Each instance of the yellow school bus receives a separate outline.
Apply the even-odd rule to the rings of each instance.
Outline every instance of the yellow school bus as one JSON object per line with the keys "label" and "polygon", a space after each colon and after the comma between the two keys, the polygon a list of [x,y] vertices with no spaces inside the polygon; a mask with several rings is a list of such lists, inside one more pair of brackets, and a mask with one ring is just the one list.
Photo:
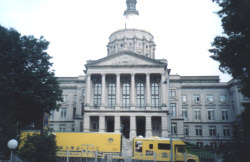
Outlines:
{"label": "yellow school bus", "polygon": [[[167,161],[171,161],[170,140],[169,138],[151,137],[152,138],[135,137],[133,141],[133,159],[138,160],[142,160]],[[172,140],[173,160],[174,161],[199,162],[199,157],[191,154],[187,154],[186,148],[185,147],[185,143],[180,139],[173,138]]]}

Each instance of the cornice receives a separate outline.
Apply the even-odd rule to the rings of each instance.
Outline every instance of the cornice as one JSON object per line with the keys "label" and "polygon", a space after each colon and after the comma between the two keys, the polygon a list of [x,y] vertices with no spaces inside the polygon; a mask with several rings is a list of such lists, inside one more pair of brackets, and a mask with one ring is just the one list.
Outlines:
{"label": "cornice", "polygon": [[[137,54],[131,51],[124,50],[113,54],[111,54],[107,56],[97,60],[88,61],[86,65],[85,63],[85,67],[89,67],[96,66],[93,64],[97,64],[110,59],[113,58],[123,55],[128,55],[132,56],[145,60],[158,64],[164,66],[168,65],[167,64],[155,59],[150,58],[142,55]],[[132,65],[128,65],[126,66],[130,66]],[[139,65],[134,65],[137,66]]]}

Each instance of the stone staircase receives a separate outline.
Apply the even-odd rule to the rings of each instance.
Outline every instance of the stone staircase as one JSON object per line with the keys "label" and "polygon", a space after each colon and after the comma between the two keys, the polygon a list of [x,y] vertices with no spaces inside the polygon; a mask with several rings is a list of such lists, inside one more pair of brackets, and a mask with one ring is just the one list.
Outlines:
{"label": "stone staircase", "polygon": [[133,147],[132,149],[133,145],[133,141],[130,140],[123,137],[122,144],[122,155],[125,157],[132,157]]}

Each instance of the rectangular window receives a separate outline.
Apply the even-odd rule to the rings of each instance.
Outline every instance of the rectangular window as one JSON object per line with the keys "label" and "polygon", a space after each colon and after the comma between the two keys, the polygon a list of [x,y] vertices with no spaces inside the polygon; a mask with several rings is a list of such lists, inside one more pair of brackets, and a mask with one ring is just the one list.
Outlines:
{"label": "rectangular window", "polygon": [[74,95],[74,100],[76,103],[77,99],[77,95]]}
{"label": "rectangular window", "polygon": [[214,120],[215,118],[215,111],[213,109],[209,109],[211,110],[208,110],[208,120]]}
{"label": "rectangular window", "polygon": [[158,83],[152,83],[151,86],[151,103],[152,107],[159,107],[159,87]]}
{"label": "rectangular window", "polygon": [[221,102],[225,102],[227,99],[227,98],[226,94],[221,94],[219,98],[220,103]]}
{"label": "rectangular window", "polygon": [[125,108],[129,108],[130,104],[130,85],[128,83],[124,83],[122,86],[122,107]]}
{"label": "rectangular window", "polygon": [[114,108],[116,103],[116,87],[114,83],[110,83],[108,86],[108,105],[110,108]]}
{"label": "rectangular window", "polygon": [[223,126],[223,135],[226,136],[230,136],[230,131],[229,127],[225,126],[224,128]]}
{"label": "rectangular window", "polygon": [[171,131],[173,135],[176,135],[177,133],[177,124],[176,123],[172,123],[171,126]]}
{"label": "rectangular window", "polygon": [[144,84],[142,83],[138,83],[136,88],[137,90],[137,106],[140,107],[144,107],[145,106],[144,91]]}
{"label": "rectangular window", "polygon": [[54,110],[51,110],[50,113],[50,119],[54,119]]}
{"label": "rectangular window", "polygon": [[189,118],[188,117],[188,113],[187,108],[183,108],[182,111],[182,117],[185,119]]}
{"label": "rectangular window", "polygon": [[222,120],[228,120],[228,110],[223,110],[221,111],[222,113]]}
{"label": "rectangular window", "polygon": [[197,120],[201,120],[201,110],[199,109],[194,109],[194,119]]}
{"label": "rectangular window", "polygon": [[73,110],[73,120],[76,116],[76,107],[74,107]]}
{"label": "rectangular window", "polygon": [[158,149],[161,150],[170,150],[170,144],[160,143],[158,143]]}
{"label": "rectangular window", "polygon": [[170,96],[176,96],[176,90],[174,89],[170,89]]}
{"label": "rectangular window", "polygon": [[100,83],[96,83],[95,85],[94,83],[94,107],[100,107],[101,105],[101,84]]}
{"label": "rectangular window", "polygon": [[83,122],[80,122],[80,132],[83,132]]}
{"label": "rectangular window", "polygon": [[195,128],[196,136],[202,136],[202,127],[200,126],[196,126]]}
{"label": "rectangular window", "polygon": [[182,95],[182,100],[183,102],[187,102],[187,95]]}
{"label": "rectangular window", "polygon": [[61,119],[66,119],[67,111],[67,109],[65,108],[61,108]]}
{"label": "rectangular window", "polygon": [[62,95],[63,101],[64,102],[68,101],[68,95]]}
{"label": "rectangular window", "polygon": [[212,136],[216,136],[216,127],[212,126],[214,127],[209,127],[209,135]]}
{"label": "rectangular window", "polygon": [[54,131],[54,125],[50,124],[52,125],[49,125],[49,127],[50,131]]}
{"label": "rectangular window", "polygon": [[189,131],[188,126],[184,126],[184,136],[189,136]]}
{"label": "rectangular window", "polygon": [[193,101],[196,102],[200,102],[200,95],[195,94],[194,96],[193,94]]}
{"label": "rectangular window", "polygon": [[172,117],[176,117],[176,104],[174,103],[170,103],[170,108],[172,112]]}
{"label": "rectangular window", "polygon": [[66,126],[65,125],[61,125],[60,127],[59,125],[59,131],[61,132],[65,132],[66,130]]}
{"label": "rectangular window", "polygon": [[85,98],[85,89],[82,89],[82,97]]}
{"label": "rectangular window", "polygon": [[211,102],[213,102],[214,101],[213,96],[214,95],[209,94],[207,95],[206,96],[206,101]]}

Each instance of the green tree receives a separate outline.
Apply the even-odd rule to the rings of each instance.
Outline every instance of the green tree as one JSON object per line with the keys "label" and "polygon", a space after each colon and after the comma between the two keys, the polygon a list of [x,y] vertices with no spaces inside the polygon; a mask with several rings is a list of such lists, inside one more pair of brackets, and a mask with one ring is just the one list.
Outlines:
{"label": "green tree", "polygon": [[234,79],[239,79],[241,82],[241,91],[243,95],[250,98],[250,0],[214,0],[221,8],[218,14],[221,19],[224,32],[223,36],[217,36],[212,44],[214,48],[209,50],[214,55],[210,56],[215,60],[220,62],[219,68],[222,72],[227,73],[232,75]]}
{"label": "green tree", "polygon": [[31,162],[55,162],[57,157],[56,154],[56,153],[59,149],[57,145],[56,144],[55,135],[46,133],[41,134],[43,135],[38,134],[28,135],[27,138],[24,139],[22,147],[19,149],[18,154],[23,160],[27,160]]}
{"label": "green tree", "polygon": [[[230,74],[235,79],[239,82],[239,88],[242,94],[246,97],[250,98],[250,0],[211,0],[216,3],[222,8],[217,13],[221,19],[224,32],[221,36],[217,36],[212,43],[213,49],[208,50],[214,55],[210,56],[215,60],[220,62],[219,68],[222,72]],[[234,139],[229,143],[222,146],[222,150],[224,157],[224,161],[230,162],[243,161],[250,158],[250,142],[249,144],[250,130],[249,120],[250,112],[250,103],[244,103],[243,105],[245,109],[239,119],[243,120],[235,125]]]}
{"label": "green tree", "polygon": [[[37,129],[42,129],[42,121],[44,112],[49,112],[52,110],[58,110],[60,106],[58,102],[62,100],[61,94],[62,92],[59,87],[59,83],[54,75],[54,71],[50,69],[52,65],[50,61],[51,58],[46,51],[49,44],[42,36],[38,39],[31,36],[23,36],[14,29],[8,29],[0,25],[0,145],[2,146],[0,152],[7,148],[6,144],[10,138],[15,138],[18,133],[18,131],[26,128],[33,123]],[[10,135],[6,133],[10,131]]]}

